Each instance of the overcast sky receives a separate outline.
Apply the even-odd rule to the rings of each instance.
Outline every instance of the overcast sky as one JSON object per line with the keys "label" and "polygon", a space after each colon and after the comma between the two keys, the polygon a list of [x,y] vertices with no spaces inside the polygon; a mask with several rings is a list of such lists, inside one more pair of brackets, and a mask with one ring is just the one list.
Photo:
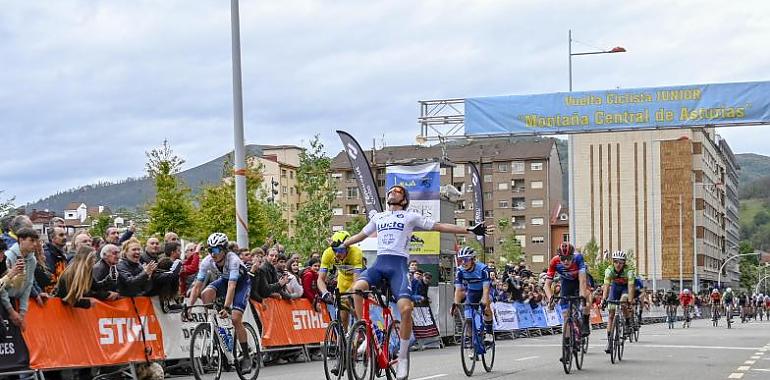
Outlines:
{"label": "overcast sky", "polygon": [[[333,130],[348,130],[369,148],[374,138],[389,145],[413,143],[417,133],[418,99],[561,92],[568,88],[567,31],[572,28],[576,51],[625,47],[628,53],[575,58],[573,70],[575,91],[743,81],[770,80],[770,22],[770,1],[646,1],[632,2],[604,1],[556,2],[534,1],[268,1],[242,0],[241,17],[246,143],[269,144],[302,144],[318,133],[332,156],[341,148]],[[140,1],[0,0],[0,128],[4,158],[0,175],[1,198],[16,196],[18,205],[62,190],[100,181],[143,176],[144,153],[167,139],[186,161],[185,170],[232,150],[232,88],[229,1]],[[770,155],[770,128],[721,129],[735,151]]]}

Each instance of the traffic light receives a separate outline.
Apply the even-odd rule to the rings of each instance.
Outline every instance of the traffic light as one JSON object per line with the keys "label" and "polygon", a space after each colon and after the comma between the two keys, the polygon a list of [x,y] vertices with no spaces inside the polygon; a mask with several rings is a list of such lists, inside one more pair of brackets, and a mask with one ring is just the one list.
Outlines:
{"label": "traffic light", "polygon": [[271,178],[271,192],[269,198],[268,196],[268,201],[272,203],[273,201],[274,203],[279,192],[278,190],[279,182],[277,181],[272,177]]}

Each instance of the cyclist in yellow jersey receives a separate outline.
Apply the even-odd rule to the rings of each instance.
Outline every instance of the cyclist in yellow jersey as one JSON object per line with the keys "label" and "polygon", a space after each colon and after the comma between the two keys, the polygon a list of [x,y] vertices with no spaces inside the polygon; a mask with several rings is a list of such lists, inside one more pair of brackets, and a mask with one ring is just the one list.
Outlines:
{"label": "cyclist in yellow jersey", "polygon": [[[328,290],[326,283],[328,273],[334,266],[337,271],[337,289],[342,293],[349,291],[363,269],[363,252],[357,246],[346,247],[342,243],[351,236],[347,231],[338,231],[332,237],[331,246],[324,251],[321,258],[321,265],[317,282],[317,286],[322,299],[325,303],[334,303],[333,296]],[[347,310],[339,310],[340,321],[347,321],[349,315]],[[343,329],[347,329],[347,323],[342,323]]]}

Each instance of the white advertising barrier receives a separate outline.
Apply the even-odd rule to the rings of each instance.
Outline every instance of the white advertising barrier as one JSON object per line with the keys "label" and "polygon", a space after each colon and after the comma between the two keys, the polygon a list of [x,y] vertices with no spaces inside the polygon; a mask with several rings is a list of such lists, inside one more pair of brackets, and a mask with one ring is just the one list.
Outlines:
{"label": "white advertising barrier", "polygon": [[[186,359],[190,357],[189,347],[191,338],[194,330],[198,324],[206,321],[204,309],[200,308],[196,308],[190,311],[190,321],[182,322],[181,313],[163,313],[158,297],[152,297],[153,306],[156,311],[156,315],[163,332],[163,341],[166,358],[167,360]],[[246,308],[243,319],[254,327],[261,345],[261,336],[250,306]],[[228,329],[232,328],[232,323],[230,319],[219,319],[220,326]],[[201,304],[200,300],[195,304]]]}
{"label": "white advertising barrier", "polygon": [[509,303],[496,302],[492,304],[494,328],[497,331],[510,331],[519,329],[518,316],[513,304]]}
{"label": "white advertising barrier", "polygon": [[546,320],[549,327],[559,326],[562,324],[561,311],[560,307],[556,304],[553,310],[548,310],[548,307],[544,307],[543,309],[546,316]]}

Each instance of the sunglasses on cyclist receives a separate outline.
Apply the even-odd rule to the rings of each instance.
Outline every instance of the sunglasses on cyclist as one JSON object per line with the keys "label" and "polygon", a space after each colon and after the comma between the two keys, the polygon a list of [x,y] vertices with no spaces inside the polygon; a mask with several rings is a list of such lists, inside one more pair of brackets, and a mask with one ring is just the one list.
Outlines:
{"label": "sunglasses on cyclist", "polygon": [[616,264],[623,264],[626,262],[623,260],[613,260],[613,263]]}
{"label": "sunglasses on cyclist", "polygon": [[334,253],[338,254],[342,254],[347,253],[347,247],[344,246],[344,245],[341,245],[337,246],[333,246],[332,248]]}
{"label": "sunglasses on cyclist", "polygon": [[224,248],[219,246],[214,246],[216,247],[209,247],[208,252],[213,255],[218,255],[225,252]]}
{"label": "sunglasses on cyclist", "polygon": [[403,188],[399,187],[392,187],[388,192],[389,195],[392,192],[398,193],[403,195],[404,193],[404,192]]}

